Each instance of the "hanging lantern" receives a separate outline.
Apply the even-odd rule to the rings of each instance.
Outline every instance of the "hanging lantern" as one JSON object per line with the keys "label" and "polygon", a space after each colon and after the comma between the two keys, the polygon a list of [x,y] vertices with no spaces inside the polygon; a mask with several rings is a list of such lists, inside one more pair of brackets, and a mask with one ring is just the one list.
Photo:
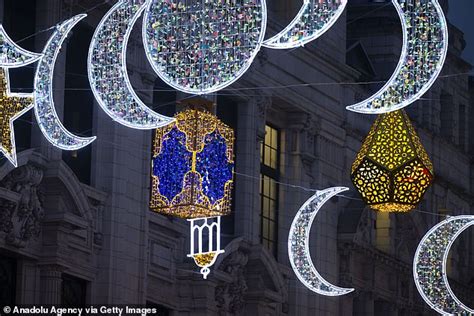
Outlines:
{"label": "hanging lantern", "polygon": [[364,201],[373,209],[384,212],[407,212],[415,208],[421,201],[424,194],[433,181],[433,166],[415,131],[404,109],[393,112],[382,114],[376,120],[362,146],[352,167],[351,178],[354,185],[361,195]]}
{"label": "hanging lantern", "polygon": [[[201,268],[201,272],[206,279],[210,266],[215,262],[217,255],[223,252],[220,248],[220,216],[230,214],[231,191],[233,180],[233,151],[234,135],[233,130],[221,122],[212,113],[191,109],[178,113],[175,117],[175,122],[157,130],[154,145],[154,153],[152,163],[152,189],[150,207],[157,212],[190,220],[191,228],[191,246],[190,255]],[[195,240],[195,231],[199,234]],[[205,240],[209,245],[203,245]]]}

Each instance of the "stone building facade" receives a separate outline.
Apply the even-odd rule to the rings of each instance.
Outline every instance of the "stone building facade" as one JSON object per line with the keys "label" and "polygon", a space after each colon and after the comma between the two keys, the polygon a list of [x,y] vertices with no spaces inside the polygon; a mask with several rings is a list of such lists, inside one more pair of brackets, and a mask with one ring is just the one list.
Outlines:
{"label": "stone building facade", "polygon": [[[67,127],[75,133],[99,136],[91,147],[77,152],[62,152],[52,147],[42,136],[30,113],[16,123],[19,165],[16,170],[3,159],[0,170],[0,304],[62,304],[66,306],[97,304],[137,304],[157,307],[161,315],[338,315],[342,316],[401,315],[433,315],[418,294],[412,280],[411,263],[418,242],[428,229],[447,215],[474,214],[474,127],[470,122],[474,114],[473,81],[467,74],[472,67],[460,57],[464,44],[463,33],[450,24],[450,50],[442,76],[422,100],[409,107],[408,112],[435,166],[436,180],[417,212],[386,216],[372,212],[360,201],[350,182],[349,169],[375,117],[347,112],[345,106],[365,98],[390,76],[399,58],[401,43],[400,23],[393,7],[388,1],[351,0],[344,15],[322,38],[300,49],[284,51],[262,49],[248,73],[228,89],[214,95],[217,115],[236,131],[236,172],[232,215],[224,218],[222,230],[225,249],[205,282],[188,257],[188,223],[149,211],[152,132],[128,129],[112,121],[95,103],[86,77],[86,53],[94,28],[110,6],[110,1],[72,0],[10,1],[0,1],[0,15],[7,32],[25,48],[40,52],[49,34],[44,32],[28,36],[86,10],[89,17],[79,24],[62,50],[56,66],[55,95],[57,109]],[[287,254],[287,235],[295,213],[311,193],[300,188],[324,188],[341,185],[350,187],[349,198],[333,198],[325,207],[313,225],[310,247],[315,265],[324,277],[334,284],[357,289],[353,294],[337,298],[319,296],[306,289],[296,278],[290,267]],[[161,112],[172,116],[177,107],[175,102],[184,97],[158,80],[147,63],[137,27],[137,36],[131,36],[128,55],[129,75],[141,98]],[[474,305],[474,235],[471,230],[456,241],[450,257],[449,272],[455,293],[469,305]],[[280,0],[269,4],[269,33],[276,32],[298,11],[297,4]],[[12,87],[24,90],[31,89],[33,69],[12,70]],[[261,155],[261,147],[276,155],[269,164]],[[268,189],[260,179],[267,177]]]}

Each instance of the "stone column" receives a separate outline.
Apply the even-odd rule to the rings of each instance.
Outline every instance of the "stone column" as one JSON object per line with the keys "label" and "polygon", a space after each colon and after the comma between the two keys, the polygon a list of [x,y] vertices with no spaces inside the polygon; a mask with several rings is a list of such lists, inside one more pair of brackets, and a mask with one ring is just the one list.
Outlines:
{"label": "stone column", "polygon": [[63,267],[56,265],[46,265],[41,267],[40,272],[41,295],[40,298],[41,298],[40,303],[45,304],[57,305],[61,304],[62,284],[62,277]]}
{"label": "stone column", "polygon": [[260,147],[265,135],[265,116],[266,110],[271,106],[271,98],[267,97],[259,97],[244,103],[239,104],[238,113],[237,139],[236,146],[238,149],[236,157],[236,172],[235,181],[236,195],[235,202],[236,207],[235,218],[237,224],[235,228],[235,235],[242,236],[253,242],[259,242],[260,226],[260,199],[259,195],[260,183],[259,179],[260,173]]}

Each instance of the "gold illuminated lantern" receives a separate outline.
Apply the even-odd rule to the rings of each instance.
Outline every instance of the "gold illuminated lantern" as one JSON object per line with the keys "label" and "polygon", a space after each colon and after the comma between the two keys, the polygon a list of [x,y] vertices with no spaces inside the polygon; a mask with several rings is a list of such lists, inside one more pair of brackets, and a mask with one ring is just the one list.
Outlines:
{"label": "gold illuminated lantern", "polygon": [[364,201],[373,209],[384,212],[407,212],[415,208],[421,201],[425,192],[432,182],[434,177],[433,166],[414,129],[405,111],[399,110],[380,115],[376,120],[362,146],[352,166],[351,178],[354,185],[361,195]]}
{"label": "gold illuminated lantern", "polygon": [[220,216],[230,214],[230,206],[234,164],[233,157],[234,131],[217,119],[215,115],[205,111],[194,109],[189,109],[175,115],[174,122],[156,131],[152,164],[152,188],[150,206],[155,212],[187,219],[190,223],[190,255],[200,268],[205,279],[209,272],[209,268],[215,261],[218,255],[224,252],[220,247]]}

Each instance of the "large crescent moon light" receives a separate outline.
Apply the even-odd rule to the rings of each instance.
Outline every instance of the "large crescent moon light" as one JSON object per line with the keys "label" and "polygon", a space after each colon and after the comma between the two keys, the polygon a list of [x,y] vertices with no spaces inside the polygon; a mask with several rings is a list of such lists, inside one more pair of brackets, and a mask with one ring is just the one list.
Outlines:
{"label": "large crescent moon light", "polygon": [[155,129],[166,125],[173,121],[173,118],[161,115],[148,108],[138,97],[134,91],[128,76],[126,66],[127,45],[133,26],[147,5],[148,1],[126,0],[121,0],[114,5],[103,18],[99,24],[91,41],[88,59],[88,75],[92,90],[101,108],[113,119],[121,124],[134,129]]}
{"label": "large crescent moon light", "polygon": [[19,46],[9,37],[4,28],[2,24],[0,24],[0,51],[2,52],[0,55],[0,67],[9,68],[16,68],[24,66],[33,63],[41,58],[41,54],[30,52],[24,49]]}
{"label": "large crescent moon light", "polygon": [[263,42],[263,46],[274,49],[287,49],[302,46],[318,38],[331,28],[341,15],[346,7],[347,0],[304,0],[303,5],[297,15],[287,27],[277,34]]}
{"label": "large crescent moon light", "polygon": [[317,191],[314,195],[303,204],[295,216],[291,226],[288,241],[288,252],[291,265],[297,277],[306,287],[312,291],[325,296],[339,296],[347,294],[355,290],[351,288],[341,288],[333,285],[324,279],[318,272],[312,262],[309,247],[310,228],[321,207],[332,197],[342,192],[350,189],[343,187],[333,187],[321,191]]}
{"label": "large crescent moon light", "polygon": [[447,54],[448,42],[448,32],[447,23],[442,9],[437,0],[392,0],[402,22],[403,42],[401,57],[394,73],[387,83],[375,94],[371,97],[354,105],[348,106],[347,109],[351,111],[368,114],[379,114],[394,111],[406,107],[417,100],[431,87],[438,77],[442,69]]}
{"label": "large crescent moon light", "polygon": [[37,67],[34,83],[35,114],[41,131],[51,144],[63,150],[76,150],[84,147],[88,145],[96,139],[96,137],[78,137],[69,132],[62,124],[59,119],[54,106],[53,90],[53,75],[55,67],[55,63],[62,44],[73,27],[81,20],[86,17],[85,13],[74,17],[58,25],[44,48],[43,55]]}
{"label": "large crescent moon light", "polygon": [[423,238],[418,247],[414,258],[413,269],[415,284],[421,296],[428,305],[442,315],[474,315],[474,310],[464,305],[454,294],[449,286],[446,269],[448,256],[451,246],[459,235],[470,226],[474,226],[474,216],[471,215],[467,216],[462,216],[450,217],[433,227]]}
{"label": "large crescent moon light", "polygon": [[237,80],[248,70],[263,43],[266,27],[266,0],[253,0],[237,1],[233,0],[219,1],[192,0],[186,1],[151,0],[145,13],[143,25],[143,39],[147,57],[158,76],[175,89],[191,94],[207,94],[223,89]]}

